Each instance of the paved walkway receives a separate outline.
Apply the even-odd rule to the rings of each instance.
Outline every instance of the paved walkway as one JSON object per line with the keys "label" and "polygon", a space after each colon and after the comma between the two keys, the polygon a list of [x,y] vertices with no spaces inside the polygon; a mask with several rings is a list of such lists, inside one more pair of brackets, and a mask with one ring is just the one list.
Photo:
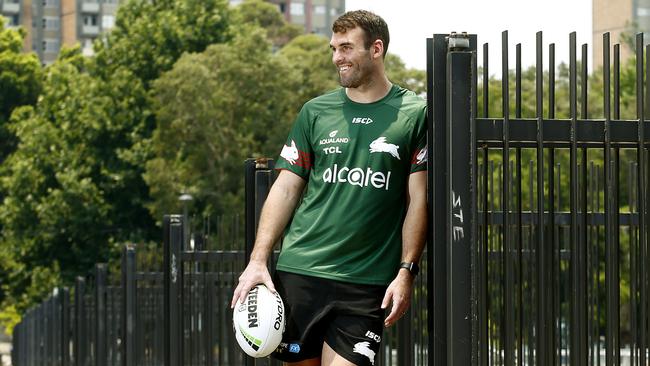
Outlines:
{"label": "paved walkway", "polygon": [[11,343],[0,343],[0,366],[11,366],[10,352],[11,350]]}

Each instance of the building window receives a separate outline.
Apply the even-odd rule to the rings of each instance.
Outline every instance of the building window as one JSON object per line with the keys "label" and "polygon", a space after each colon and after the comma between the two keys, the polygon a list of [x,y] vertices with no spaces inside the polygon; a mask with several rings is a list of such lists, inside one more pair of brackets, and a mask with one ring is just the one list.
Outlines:
{"label": "building window", "polygon": [[278,5],[279,9],[279,10],[283,15],[286,11],[286,3],[282,2],[281,1]]}
{"label": "building window", "polygon": [[87,26],[97,26],[98,22],[97,21],[97,15],[84,15],[83,22],[84,25]]}
{"label": "building window", "polygon": [[291,3],[290,7],[290,11],[291,15],[301,16],[304,15],[304,4],[302,3]]}
{"label": "building window", "polygon": [[324,5],[315,5],[314,8],[314,14],[318,15],[322,15],[326,14],[326,6]]}
{"label": "building window", "polygon": [[20,21],[19,14],[14,14],[12,15],[5,15],[6,22],[6,26],[11,27],[19,26],[20,25]]}
{"label": "building window", "polygon": [[637,9],[637,16],[640,17],[645,17],[650,16],[650,8],[640,7],[638,8]]}
{"label": "building window", "polygon": [[112,15],[103,15],[102,18],[102,29],[111,29],[114,27],[115,23],[115,17]]}
{"label": "building window", "polygon": [[55,39],[47,39],[43,41],[43,51],[47,53],[58,53],[59,49],[59,41]]}
{"label": "building window", "polygon": [[42,21],[43,23],[43,29],[50,30],[58,30],[60,26],[60,22],[59,18],[53,17],[43,17]]}
{"label": "building window", "polygon": [[59,0],[43,0],[43,6],[46,7],[58,7],[59,5]]}

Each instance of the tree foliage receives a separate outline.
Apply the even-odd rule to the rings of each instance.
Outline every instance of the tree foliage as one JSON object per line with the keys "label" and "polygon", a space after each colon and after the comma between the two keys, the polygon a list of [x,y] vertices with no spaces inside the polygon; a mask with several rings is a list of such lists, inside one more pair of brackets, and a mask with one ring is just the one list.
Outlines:
{"label": "tree foliage", "polygon": [[254,26],[266,30],[268,37],[274,48],[279,48],[283,46],[288,42],[302,33],[302,28],[298,26],[285,21],[277,6],[266,1],[260,0],[246,0],[233,9],[232,22],[232,32],[235,34],[240,34],[248,28],[245,27]]}
{"label": "tree foliage", "polygon": [[34,104],[39,94],[41,86],[41,70],[40,63],[36,55],[32,53],[22,53],[22,47],[25,33],[22,28],[17,29],[5,28],[5,19],[0,16],[0,164],[15,147],[15,137],[7,129],[6,125],[13,110],[18,106]]}
{"label": "tree foliage", "polygon": [[236,36],[231,43],[210,46],[205,52],[198,54],[187,54],[178,61],[172,70],[155,82],[153,92],[155,98],[158,126],[151,141],[156,156],[147,163],[146,179],[151,190],[152,200],[151,209],[154,216],[159,217],[171,208],[179,208],[178,195],[189,192],[195,199],[195,211],[205,215],[229,213],[242,213],[242,162],[249,156],[274,156],[282,143],[294,110],[292,92],[296,84],[294,75],[281,58],[271,53],[271,46],[261,29],[250,28]]}
{"label": "tree foliage", "polygon": [[[144,2],[134,0],[121,4],[115,30],[95,45],[97,53],[94,58],[83,58],[78,49],[62,50],[59,59],[46,69],[42,77],[42,91],[35,106],[14,109],[8,129],[17,136],[18,146],[0,168],[0,187],[6,195],[0,206],[0,224],[3,229],[0,238],[0,276],[2,309],[19,313],[47,294],[54,284],[70,284],[75,275],[86,273],[95,262],[106,261],[117,242],[158,240],[159,231],[146,206],[149,201],[149,189],[143,179],[144,165],[149,157],[148,141],[155,126],[149,93],[150,84],[163,72],[170,69],[183,52],[204,50],[209,44],[230,40],[228,4],[225,0],[188,0]],[[16,319],[6,313],[3,319]]]}

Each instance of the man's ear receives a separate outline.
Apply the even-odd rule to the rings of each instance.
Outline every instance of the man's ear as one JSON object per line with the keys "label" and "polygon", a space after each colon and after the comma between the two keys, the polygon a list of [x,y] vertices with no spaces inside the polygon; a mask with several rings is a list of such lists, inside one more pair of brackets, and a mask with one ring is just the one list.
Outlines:
{"label": "man's ear", "polygon": [[383,57],[384,49],[384,45],[382,40],[380,39],[376,39],[371,46],[372,55],[373,59],[381,57]]}

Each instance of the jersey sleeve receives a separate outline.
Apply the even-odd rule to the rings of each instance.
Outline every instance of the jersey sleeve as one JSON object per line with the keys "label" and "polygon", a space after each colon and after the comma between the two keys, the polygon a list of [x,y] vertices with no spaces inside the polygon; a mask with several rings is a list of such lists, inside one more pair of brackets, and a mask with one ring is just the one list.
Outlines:
{"label": "jersey sleeve", "polygon": [[410,172],[413,173],[427,170],[428,153],[427,136],[427,111],[425,106],[418,113],[413,136],[413,149],[412,147],[413,154],[411,158],[411,163]]}
{"label": "jersey sleeve", "polygon": [[313,160],[314,156],[310,138],[311,122],[307,108],[303,106],[295,121],[293,126],[277,160],[275,168],[280,170],[285,169],[294,173],[308,181],[309,174],[313,166]]}

